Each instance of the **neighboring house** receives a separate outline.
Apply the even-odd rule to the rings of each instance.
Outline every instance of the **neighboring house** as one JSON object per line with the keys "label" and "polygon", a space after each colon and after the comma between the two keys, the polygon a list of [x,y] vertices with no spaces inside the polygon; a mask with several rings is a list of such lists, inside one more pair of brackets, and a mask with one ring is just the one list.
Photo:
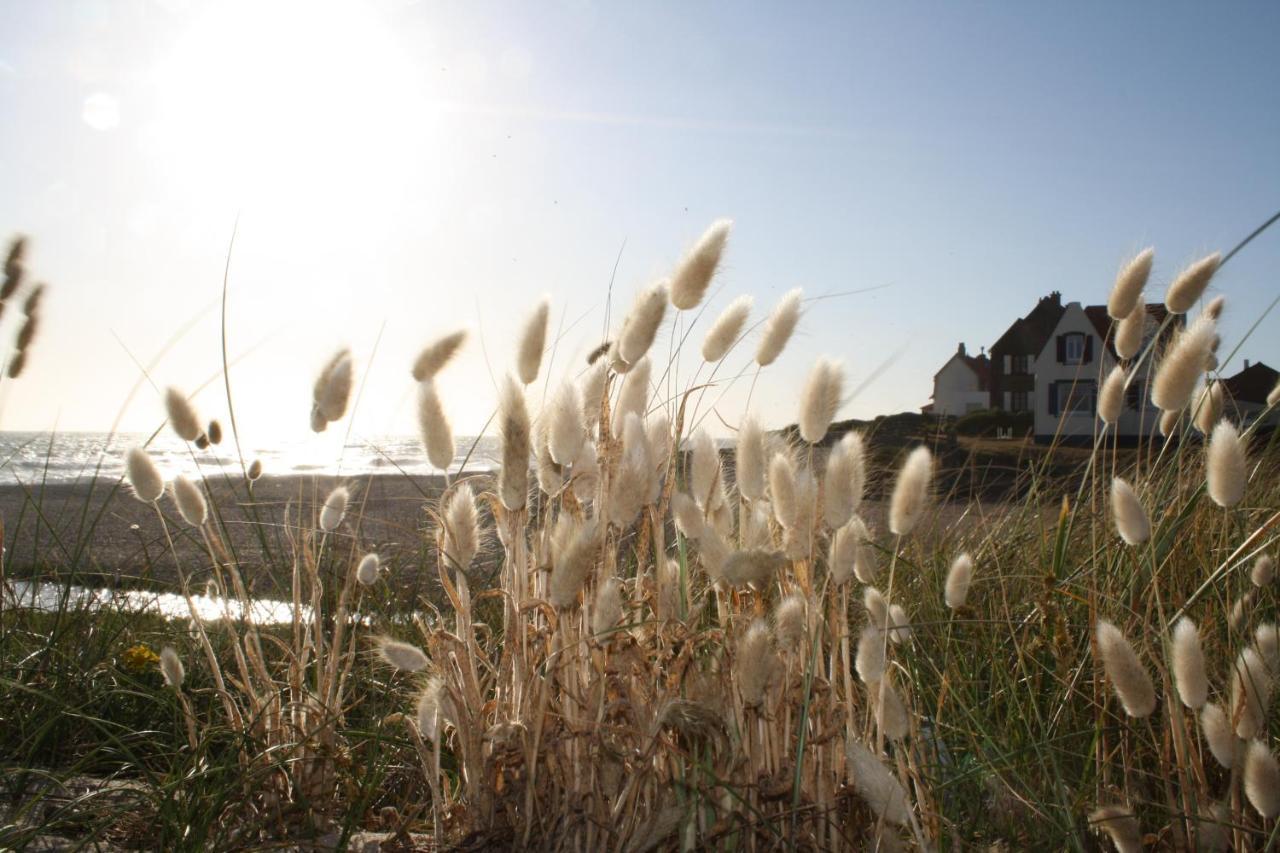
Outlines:
{"label": "neighboring house", "polygon": [[933,377],[934,390],[931,403],[923,408],[924,413],[947,416],[958,416],[987,408],[989,403],[989,360],[983,352],[976,358],[967,354],[965,344],[961,341],[956,352]]}
{"label": "neighboring house", "polygon": [[1015,321],[990,349],[989,408],[1012,412],[1031,412],[1036,383],[1031,364],[1041,351],[1063,313],[1060,292],[1055,291],[1040,299],[1028,315]]}
{"label": "neighboring house", "polygon": [[[1267,407],[1266,398],[1277,385],[1280,375],[1276,370],[1260,362],[1252,363],[1245,359],[1243,369],[1231,377],[1222,377],[1223,389],[1228,400],[1226,407],[1228,414],[1232,414],[1240,424],[1245,425],[1253,422]],[[1263,422],[1272,425],[1280,424],[1280,411],[1272,410]]]}
{"label": "neighboring house", "polygon": [[[1101,426],[1097,419],[1097,393],[1102,381],[1119,359],[1109,342],[1111,322],[1104,305],[1083,307],[1077,301],[1066,305],[1032,364],[1034,379],[1034,434],[1037,442],[1044,443],[1054,440],[1076,443],[1092,440]],[[1136,381],[1130,384],[1122,412],[1113,433],[1124,441],[1152,435],[1157,429],[1160,413],[1150,402],[1144,383]],[[1148,320],[1143,346],[1144,350],[1167,314],[1162,304],[1147,304]]]}

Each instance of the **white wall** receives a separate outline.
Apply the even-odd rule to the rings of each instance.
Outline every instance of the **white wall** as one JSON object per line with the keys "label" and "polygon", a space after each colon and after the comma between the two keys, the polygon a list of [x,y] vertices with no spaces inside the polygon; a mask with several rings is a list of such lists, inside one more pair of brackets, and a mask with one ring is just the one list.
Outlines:
{"label": "white wall", "polygon": [[[1102,426],[1096,415],[1096,394],[1115,360],[1104,346],[1104,342],[1078,302],[1067,304],[1057,326],[1032,364],[1032,370],[1035,376],[1034,405],[1035,434],[1039,437],[1064,436],[1093,438]],[[1060,403],[1057,415],[1050,412],[1050,389],[1058,381],[1094,382],[1095,405],[1091,411],[1066,412]],[[1135,410],[1126,403],[1118,424],[1118,434],[1127,437],[1155,433],[1160,413],[1151,404],[1147,390],[1140,377],[1134,384],[1141,384],[1141,410]],[[1092,361],[1084,364],[1065,364],[1058,361],[1057,339],[1060,335],[1082,333],[1092,340]]]}
{"label": "white wall", "polygon": [[989,393],[980,389],[979,379],[970,367],[960,359],[958,355],[954,355],[935,376],[933,399],[933,414],[959,416],[969,412],[989,407]]}

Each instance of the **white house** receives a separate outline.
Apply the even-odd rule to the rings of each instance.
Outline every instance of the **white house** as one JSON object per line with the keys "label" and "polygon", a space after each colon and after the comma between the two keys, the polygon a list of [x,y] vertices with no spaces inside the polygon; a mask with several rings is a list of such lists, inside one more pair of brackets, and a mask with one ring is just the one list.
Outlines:
{"label": "white house", "polygon": [[949,416],[958,416],[986,408],[989,400],[989,361],[983,352],[976,358],[967,354],[965,344],[961,341],[956,352],[933,377],[933,393],[931,403],[923,408],[926,413]]}
{"label": "white house", "polygon": [[[1034,377],[1034,433],[1037,442],[1044,443],[1055,440],[1067,443],[1090,442],[1101,428],[1097,415],[1097,394],[1102,382],[1119,359],[1107,342],[1111,323],[1104,306],[1083,307],[1076,301],[1067,304],[1031,366]],[[1123,440],[1156,434],[1161,413],[1151,404],[1145,383],[1136,379],[1130,385],[1123,410],[1114,432]],[[1148,304],[1147,332],[1144,336],[1144,350],[1165,315],[1164,305]]]}

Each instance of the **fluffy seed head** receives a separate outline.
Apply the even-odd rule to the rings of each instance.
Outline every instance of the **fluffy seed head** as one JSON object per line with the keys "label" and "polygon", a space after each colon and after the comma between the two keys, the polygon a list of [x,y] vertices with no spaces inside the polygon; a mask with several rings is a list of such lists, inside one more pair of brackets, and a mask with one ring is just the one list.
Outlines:
{"label": "fluffy seed head", "polygon": [[450,566],[457,571],[469,572],[480,545],[479,516],[471,483],[462,483],[452,490],[442,509],[441,547]]}
{"label": "fluffy seed head", "polygon": [[722,312],[707,333],[702,344],[701,353],[706,362],[715,363],[720,361],[741,336],[754,303],[750,295],[742,295],[733,300]]}
{"label": "fluffy seed head", "polygon": [[320,374],[313,389],[313,409],[319,412],[326,422],[333,422],[341,419],[345,414],[349,401],[354,380],[354,363],[349,350],[342,349],[332,357]]}
{"label": "fluffy seed head", "polygon": [[1097,410],[1100,420],[1105,424],[1113,424],[1117,422],[1123,410],[1125,387],[1128,373],[1122,365],[1116,365],[1111,370],[1104,381],[1097,400]]}
{"label": "fluffy seed head", "polygon": [[1177,410],[1166,410],[1161,412],[1158,428],[1161,435],[1167,438],[1173,435],[1176,431],[1181,412]]}
{"label": "fluffy seed head", "polygon": [[803,290],[797,288],[785,293],[766,322],[763,335],[757,348],[756,363],[762,367],[772,364],[779,356],[792,336],[801,315]]}
{"label": "fluffy seed head", "polygon": [[660,281],[639,292],[624,323],[618,344],[618,354],[628,365],[634,365],[647,353],[653,342],[664,317],[667,304],[667,285],[665,281]]}
{"label": "fluffy seed head", "polygon": [[912,630],[910,620],[904,608],[896,603],[889,605],[888,620],[890,625],[889,636],[894,643],[901,643],[908,642],[912,636]]}
{"label": "fluffy seed head", "polygon": [[147,451],[139,446],[129,449],[126,459],[126,476],[135,496],[144,503],[153,503],[160,499],[164,492],[164,480]]}
{"label": "fluffy seed head", "polygon": [[173,646],[165,646],[161,651],[159,657],[159,665],[162,675],[167,686],[177,689],[181,688],[185,679],[185,671],[182,661]]}
{"label": "fluffy seed head", "polygon": [[1152,267],[1154,252],[1151,247],[1140,252],[1124,266],[1117,276],[1107,304],[1108,313],[1113,320],[1121,320],[1129,316],[1140,303],[1142,291],[1146,284]]}
{"label": "fluffy seed head", "polygon": [[207,436],[210,442],[214,445],[219,445],[222,440],[222,428],[218,420],[210,420],[207,429]]}
{"label": "fluffy seed head", "polygon": [[546,343],[550,306],[550,297],[544,297],[538,304],[526,322],[521,333],[517,354],[517,373],[522,383],[528,385],[535,381],[537,377]]}
{"label": "fluffy seed head", "polygon": [[1250,740],[1245,756],[1244,779],[1245,792],[1250,803],[1263,818],[1271,819],[1280,814],[1280,765],[1265,743],[1258,740]]}
{"label": "fluffy seed head", "polygon": [[801,394],[799,429],[802,439],[811,444],[816,444],[824,438],[840,406],[844,382],[844,368],[837,362],[823,358],[817,361],[810,373]]}
{"label": "fluffy seed head", "polygon": [[717,499],[720,495],[719,486],[721,479],[719,452],[715,442],[705,430],[698,430],[690,440],[689,467],[688,478],[691,495],[697,504],[705,510],[713,508]]}
{"label": "fluffy seed head", "polygon": [[1118,356],[1122,359],[1132,359],[1138,353],[1141,348],[1149,318],[1145,305],[1145,299],[1140,295],[1138,301],[1138,306],[1125,317],[1117,323],[1113,342]]}
{"label": "fluffy seed head", "polygon": [[862,631],[859,638],[855,660],[855,668],[861,680],[868,684],[881,680],[884,676],[886,667],[885,648],[885,637],[883,632],[874,626],[865,626]]}
{"label": "fluffy seed head", "polygon": [[608,377],[608,364],[604,360],[600,360],[590,367],[581,379],[581,397],[583,405],[584,420],[588,428],[594,428],[600,419],[604,395]]}
{"label": "fluffy seed head", "polygon": [[887,630],[890,620],[888,603],[878,589],[873,586],[868,586],[864,591],[863,600],[864,608],[867,613],[869,624],[881,630]]}
{"label": "fluffy seed head", "polygon": [[670,291],[671,304],[680,311],[695,308],[703,298],[717,269],[733,223],[728,219],[719,219],[710,226],[681,262],[672,277]]}
{"label": "fluffy seed head", "polygon": [[418,422],[421,439],[429,461],[433,467],[447,471],[453,460],[455,453],[455,445],[451,426],[433,381],[427,380],[418,384]]}
{"label": "fluffy seed head", "polygon": [[692,498],[682,492],[673,492],[671,499],[671,510],[675,524],[680,533],[690,539],[697,540],[702,534],[705,524],[703,515]]}
{"label": "fluffy seed head", "polygon": [[499,493],[502,504],[508,511],[517,511],[524,508],[527,500],[529,466],[531,450],[531,427],[523,390],[509,376],[504,383],[500,404],[499,432],[502,442],[502,466],[499,476]]}
{"label": "fluffy seed head", "polygon": [[1113,805],[1098,808],[1089,815],[1089,823],[1109,837],[1119,853],[1141,853],[1143,846],[1141,828],[1136,818],[1128,808]]}
{"label": "fluffy seed head", "polygon": [[971,584],[974,565],[972,559],[968,553],[961,553],[953,562],[949,570],[945,587],[945,603],[950,609],[955,610],[965,606]]}
{"label": "fluffy seed head", "polygon": [[918,446],[909,454],[898,475],[891,497],[889,519],[890,531],[897,535],[904,536],[910,534],[923,516],[928,500],[928,494],[932,477],[933,459],[928,447]]}
{"label": "fluffy seed head", "polygon": [[417,672],[426,669],[430,664],[430,660],[424,652],[414,645],[387,637],[382,637],[377,640],[379,654],[384,662],[396,669],[411,672]]}
{"label": "fluffy seed head", "polygon": [[1250,589],[1235,599],[1229,613],[1228,623],[1232,631],[1239,632],[1245,630],[1253,603],[1257,590]]}
{"label": "fluffy seed head", "polygon": [[774,618],[774,631],[780,648],[802,654],[805,650],[806,626],[806,604],[803,596],[794,593],[784,598],[775,609]]}
{"label": "fluffy seed head", "polygon": [[1195,426],[1202,434],[1207,436],[1212,432],[1214,427],[1222,417],[1224,409],[1224,397],[1222,383],[1213,380],[1205,385],[1196,399],[1193,409]]}
{"label": "fluffy seed head", "polygon": [[1251,570],[1251,580],[1254,585],[1260,588],[1270,587],[1275,578],[1275,561],[1269,554],[1260,554],[1256,560]]}
{"label": "fluffy seed head", "polygon": [[322,530],[330,533],[338,527],[346,513],[349,501],[349,491],[344,487],[339,486],[333,489],[327,497],[321,510],[319,522]]}
{"label": "fluffy seed head", "polygon": [[1117,477],[1112,480],[1111,495],[1112,511],[1115,524],[1122,539],[1131,546],[1136,546],[1148,540],[1151,534],[1150,520],[1137,495],[1127,481]]}
{"label": "fluffy seed head", "polygon": [[865,450],[861,434],[850,431],[832,449],[828,455],[824,485],[824,519],[831,529],[837,529],[845,525],[860,508],[863,495],[865,479]]}
{"label": "fluffy seed head", "polygon": [[1236,738],[1229,719],[1223,709],[1215,703],[1207,702],[1200,711],[1200,720],[1202,732],[1213,756],[1224,769],[1231,769],[1234,763]]}
{"label": "fluffy seed head", "polygon": [[907,792],[898,779],[875,754],[859,742],[849,738],[846,749],[847,765],[851,783],[870,808],[880,819],[899,826],[906,826],[910,819],[910,803]]}
{"label": "fluffy seed head", "polygon": [[185,441],[194,441],[203,434],[203,430],[201,420],[193,405],[179,390],[173,387],[167,387],[164,399],[168,419],[176,434]]}
{"label": "fluffy seed head", "polygon": [[760,705],[774,678],[777,668],[776,653],[773,648],[767,623],[762,619],[755,619],[738,642],[734,664],[734,674],[745,705],[749,707]]}
{"label": "fluffy seed head", "polygon": [[600,584],[595,597],[592,618],[592,630],[595,635],[600,635],[613,629],[621,618],[623,606],[621,596],[622,584],[621,580],[615,577],[610,577]]}
{"label": "fluffy seed head", "polygon": [[801,511],[799,498],[797,492],[797,473],[795,463],[789,452],[777,452],[769,463],[769,485],[775,517],[784,528],[794,528],[797,524]]}
{"label": "fluffy seed head", "polygon": [[1171,645],[1172,666],[1176,687],[1183,704],[1189,708],[1197,710],[1203,707],[1207,701],[1208,687],[1203,650],[1197,628],[1193,621],[1184,616],[1175,626],[1172,634]]}
{"label": "fluffy seed head", "polygon": [[377,580],[379,575],[380,561],[377,553],[369,553],[363,557],[357,567],[356,576],[358,583],[364,586],[372,586]]}
{"label": "fluffy seed head", "polygon": [[1165,301],[1166,307],[1172,314],[1184,314],[1200,299],[1221,262],[1221,254],[1216,252],[1191,264],[1180,273],[1169,286]]}
{"label": "fluffy seed head", "polygon": [[458,330],[436,340],[423,349],[415,360],[411,370],[414,379],[419,382],[434,378],[452,359],[466,340],[467,334],[466,330]]}
{"label": "fluffy seed head", "polygon": [[248,477],[252,482],[260,478],[263,472],[263,467],[260,459],[255,459],[250,465],[247,472]]}
{"label": "fluffy seed head", "polygon": [[1273,677],[1280,676],[1280,628],[1274,623],[1263,623],[1256,628],[1254,635],[1255,647]]}
{"label": "fluffy seed head", "polygon": [[1220,294],[1211,299],[1204,309],[1204,313],[1208,316],[1216,321],[1220,318],[1225,307],[1225,296]]}
{"label": "fluffy seed head", "polygon": [[1148,716],[1155,710],[1156,696],[1150,676],[1121,630],[1108,621],[1099,619],[1096,630],[1097,648],[1107,675],[1126,713],[1138,719]]}
{"label": "fluffy seed head", "polygon": [[876,723],[885,737],[891,740],[901,740],[910,733],[910,718],[904,703],[892,683],[891,673],[886,672],[885,677],[880,681],[868,685],[868,691],[873,704]]}
{"label": "fluffy seed head", "polygon": [[1235,724],[1235,731],[1238,736],[1246,739],[1258,736],[1265,728],[1268,708],[1273,687],[1273,677],[1263,657],[1252,647],[1246,647],[1237,657],[1233,665],[1231,700],[1231,714]]}
{"label": "fluffy seed head", "polygon": [[1233,507],[1242,499],[1247,479],[1246,443],[1234,425],[1223,418],[1212,430],[1207,452],[1207,491],[1215,503],[1225,508]]}
{"label": "fluffy seed head", "polygon": [[548,419],[550,415],[550,411],[544,410],[543,414],[538,419],[534,427],[535,435],[535,447],[537,478],[539,486],[544,493],[554,496],[562,489],[564,480],[564,468],[553,460],[550,451],[548,435]]}
{"label": "fluffy seed head", "polygon": [[838,586],[845,585],[853,575],[856,557],[856,542],[855,535],[848,526],[835,529],[831,539],[828,562],[831,581]]}
{"label": "fluffy seed head", "polygon": [[763,496],[765,488],[765,439],[763,431],[755,418],[749,416],[743,419],[738,432],[735,465],[736,484],[740,495],[754,502]]}
{"label": "fluffy seed head", "polygon": [[174,497],[180,514],[187,523],[193,526],[199,527],[203,525],[207,518],[207,505],[201,488],[185,476],[180,475],[175,478],[173,485]]}
{"label": "fluffy seed head", "polygon": [[547,414],[547,433],[548,447],[552,460],[562,466],[572,464],[580,452],[583,444],[587,439],[587,431],[583,416],[583,405],[579,388],[571,382],[564,382],[550,402]]}
{"label": "fluffy seed head", "polygon": [[441,726],[447,721],[445,709],[448,705],[448,699],[442,678],[438,675],[433,675],[428,680],[416,698],[415,705],[418,729],[421,737],[432,742],[438,740]]}
{"label": "fluffy seed head", "polygon": [[556,610],[566,610],[575,606],[587,576],[593,567],[599,544],[597,540],[598,523],[592,519],[577,530],[571,542],[557,558],[552,571],[549,584],[549,601]]}
{"label": "fluffy seed head", "polygon": [[1200,316],[1176,336],[1161,360],[1151,386],[1152,402],[1159,408],[1165,410],[1180,410],[1186,407],[1190,401],[1198,379],[1205,370],[1213,349],[1216,327],[1212,319]]}
{"label": "fluffy seed head", "polygon": [[[741,586],[752,584],[758,587],[764,587],[781,569],[787,561],[780,552],[752,549],[736,551],[728,554],[721,565],[720,572],[725,581],[734,586]],[[704,547],[708,536],[699,542]]]}
{"label": "fluffy seed head", "polygon": [[1269,393],[1266,399],[1267,407],[1274,408],[1280,405],[1280,380],[1278,380],[1276,385]]}
{"label": "fluffy seed head", "polygon": [[612,423],[614,438],[620,437],[628,415],[635,414],[643,419],[647,411],[650,388],[651,362],[647,357],[634,362],[631,370],[623,376],[616,407],[612,415],[613,419]]}
{"label": "fluffy seed head", "polygon": [[623,435],[623,452],[621,462],[610,485],[608,508],[610,521],[619,528],[626,528],[632,523],[650,495],[651,467],[649,462],[648,443],[641,417],[634,413],[628,413]]}

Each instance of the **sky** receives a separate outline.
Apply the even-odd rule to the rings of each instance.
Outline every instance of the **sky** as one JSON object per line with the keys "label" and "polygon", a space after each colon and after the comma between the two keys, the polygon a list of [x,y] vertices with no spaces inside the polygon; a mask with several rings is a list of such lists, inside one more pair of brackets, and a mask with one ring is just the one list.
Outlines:
{"label": "sky", "polygon": [[[841,358],[853,393],[839,414],[857,418],[917,409],[929,401],[932,376],[962,341],[977,352],[1052,289],[1085,304],[1104,302],[1119,265],[1140,248],[1155,246],[1152,299],[1188,261],[1235,244],[1280,207],[1280,3],[599,3],[593,2],[182,2],[178,0],[0,0],[0,239],[29,234],[31,274],[50,285],[26,373],[0,385],[0,429],[152,430],[163,421],[160,388],[179,386],[210,416],[226,417],[221,300],[227,271],[226,348],[237,427],[259,441],[306,433],[313,377],[338,346],[352,347],[363,384],[351,428],[356,436],[414,431],[412,357],[435,336],[463,326],[473,333],[464,353],[439,380],[457,434],[479,432],[493,408],[495,380],[511,368],[520,327],[543,293],[550,296],[556,351],[544,370],[552,385],[580,373],[587,353],[622,313],[636,291],[666,273],[711,221],[729,216],[735,228],[705,316],[669,321],[656,345],[666,357],[672,335],[689,337],[676,379],[687,385],[698,367],[697,345],[710,319],[739,293],[752,294],[758,319],[791,287],[813,296],[796,337],[774,366],[715,392],[714,432],[727,432],[749,404],[769,427],[794,421],[799,385],[818,356]],[[1280,366],[1280,311],[1263,314],[1280,290],[1280,226],[1251,244],[1216,276],[1210,293],[1228,297],[1222,332],[1228,353],[1258,323],[1227,371],[1249,358]],[[751,357],[750,342],[729,358],[717,379],[739,375]],[[0,346],[17,333],[12,309],[0,324]],[[530,390],[535,411],[546,382]]]}

